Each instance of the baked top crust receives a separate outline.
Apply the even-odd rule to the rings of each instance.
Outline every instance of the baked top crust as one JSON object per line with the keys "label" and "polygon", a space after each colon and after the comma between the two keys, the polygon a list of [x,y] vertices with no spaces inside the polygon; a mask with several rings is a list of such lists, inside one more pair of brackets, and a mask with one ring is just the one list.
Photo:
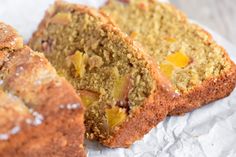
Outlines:
{"label": "baked top crust", "polygon": [[58,76],[55,70],[47,60],[43,54],[33,51],[28,47],[23,45],[23,40],[11,26],[0,23],[0,100],[0,113],[1,117],[0,124],[0,157],[6,157],[13,156],[22,157],[31,156],[29,157],[48,156],[74,156],[85,156],[85,152],[83,146],[84,130],[83,119],[84,109],[80,99],[71,85],[63,78]]}
{"label": "baked top crust", "polygon": [[6,48],[11,49],[15,49],[22,48],[23,46],[23,40],[13,28],[6,25],[0,21],[0,49]]}

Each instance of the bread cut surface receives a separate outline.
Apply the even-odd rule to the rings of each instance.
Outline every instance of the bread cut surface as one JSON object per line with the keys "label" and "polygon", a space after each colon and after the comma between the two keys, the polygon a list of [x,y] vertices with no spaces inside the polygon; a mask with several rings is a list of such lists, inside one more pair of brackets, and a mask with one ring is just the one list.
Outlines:
{"label": "bread cut surface", "polygon": [[175,95],[168,81],[156,70],[154,65],[143,50],[111,23],[109,19],[93,9],[78,5],[58,1],[54,6],[49,9],[40,25],[38,29],[34,34],[29,44],[34,50],[44,51],[46,56],[56,68],[59,73],[67,78],[74,86],[81,97],[86,107],[85,122],[87,132],[86,135],[88,139],[95,139],[110,147],[127,147],[146,133],[166,116],[168,108],[171,107],[170,101]]}
{"label": "bread cut surface", "polygon": [[109,0],[106,5],[101,8],[103,12],[110,16],[114,23],[118,26],[133,39],[141,43],[149,54],[153,57],[163,74],[167,76],[176,90],[181,95],[177,99],[176,108],[169,113],[173,115],[186,113],[207,103],[229,95],[232,90],[234,89],[236,80],[236,70],[235,65],[231,60],[223,48],[216,44],[208,33],[198,26],[189,22],[185,15],[169,4],[158,2],[151,0],[131,0],[125,1]]}
{"label": "bread cut surface", "polygon": [[0,157],[7,157],[63,157],[67,156],[76,157],[85,157],[85,152],[83,146],[84,133],[83,116],[84,110],[80,99],[71,85],[63,78],[58,76],[55,70],[44,56],[42,53],[35,52],[23,44],[23,40],[12,27],[0,22],[0,107]]}

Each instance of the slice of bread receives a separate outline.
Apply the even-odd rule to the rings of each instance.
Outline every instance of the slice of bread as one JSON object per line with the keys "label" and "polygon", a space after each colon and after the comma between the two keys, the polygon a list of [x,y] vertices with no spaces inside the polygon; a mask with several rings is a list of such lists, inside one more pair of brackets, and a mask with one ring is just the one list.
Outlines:
{"label": "slice of bread", "polygon": [[215,43],[210,35],[204,30],[198,26],[189,22],[183,13],[182,13],[169,4],[162,3],[151,0],[133,0],[123,1],[111,0],[100,9],[111,17],[116,24],[125,32],[135,40],[141,43],[147,51],[154,59],[159,66],[160,70],[167,76],[180,95],[176,100],[177,104],[174,110],[170,111],[169,115],[176,115],[186,113],[212,101],[225,97],[234,89],[236,80],[236,68],[234,63],[230,59],[224,49]]}
{"label": "slice of bread", "polygon": [[0,157],[37,157],[41,156],[46,157],[53,157],[57,156],[64,157],[68,156],[73,157],[85,157],[85,152],[83,147],[84,131],[85,131],[83,122],[84,109],[81,103],[81,101],[73,87],[63,78],[58,76],[55,70],[44,56],[43,54],[33,51],[28,47],[23,45],[23,41],[22,39],[13,28],[0,22],[0,107]]}
{"label": "slice of bread", "polygon": [[86,106],[85,123],[87,132],[86,134],[88,139],[95,139],[99,141],[103,144],[110,147],[129,147],[135,140],[139,139],[159,122],[164,119],[171,105],[170,101],[176,95],[169,83],[156,69],[156,66],[141,49],[134,42],[111,23],[110,20],[95,10],[83,6],[57,1],[47,12],[37,31],[34,34],[29,44],[33,49],[37,50],[44,51],[46,56],[56,68],[59,73],[67,78],[74,86],[77,90]]}

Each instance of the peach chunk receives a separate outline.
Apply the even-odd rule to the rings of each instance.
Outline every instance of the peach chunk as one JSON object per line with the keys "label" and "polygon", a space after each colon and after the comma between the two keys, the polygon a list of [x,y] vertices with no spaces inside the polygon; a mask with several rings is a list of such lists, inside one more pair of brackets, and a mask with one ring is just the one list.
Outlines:
{"label": "peach chunk", "polygon": [[113,93],[112,91],[114,99],[118,101],[126,101],[124,100],[128,97],[129,91],[131,88],[131,80],[130,75],[126,75],[122,77],[118,77],[115,81],[113,89]]}
{"label": "peach chunk", "polygon": [[173,71],[174,71],[174,66],[172,64],[168,63],[161,63],[160,66],[161,73],[162,71],[164,75],[170,79],[171,79]]}
{"label": "peach chunk", "polygon": [[71,61],[73,64],[75,68],[76,72],[76,76],[83,77],[85,72],[86,72],[86,69],[85,68],[88,57],[87,55],[82,53],[83,52],[77,51],[76,50],[75,54],[74,54],[71,56],[70,57]]}
{"label": "peach chunk", "polygon": [[174,52],[176,53],[171,54],[166,57],[166,60],[171,63],[178,67],[182,68],[186,67],[189,63],[190,61],[189,57],[185,54],[179,51]]}
{"label": "peach chunk", "polygon": [[89,107],[91,105],[95,102],[99,100],[99,95],[98,93],[86,90],[79,90],[79,93],[82,101],[85,106],[85,107]]}
{"label": "peach chunk", "polygon": [[127,115],[125,111],[125,109],[120,108],[116,106],[109,109],[106,109],[105,112],[109,128],[111,129],[123,123],[126,119]]}
{"label": "peach chunk", "polygon": [[136,33],[138,32],[132,32],[130,35],[131,38],[134,39],[136,38],[138,34]]}

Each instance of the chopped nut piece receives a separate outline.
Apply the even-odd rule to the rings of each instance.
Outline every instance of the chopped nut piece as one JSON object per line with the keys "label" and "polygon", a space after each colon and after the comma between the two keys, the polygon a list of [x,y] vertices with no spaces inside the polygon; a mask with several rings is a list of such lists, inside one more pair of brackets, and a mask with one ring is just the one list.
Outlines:
{"label": "chopped nut piece", "polygon": [[118,107],[113,107],[109,109],[106,109],[105,111],[107,120],[109,128],[111,129],[123,123],[125,120],[127,116],[125,110]]}
{"label": "chopped nut piece", "polygon": [[85,107],[89,107],[91,105],[95,102],[99,100],[99,94],[91,91],[85,90],[80,90],[79,93],[82,101],[85,106]]}
{"label": "chopped nut piece", "polygon": [[71,61],[73,64],[76,70],[76,76],[83,77],[85,72],[86,72],[86,69],[85,68],[88,56],[87,55],[82,53],[83,52],[77,51],[76,51],[74,55],[70,56],[71,60]]}
{"label": "chopped nut piece", "polygon": [[62,13],[58,13],[51,19],[51,23],[56,24],[66,25],[70,23],[72,21],[72,17],[71,13],[64,13],[60,12]]}
{"label": "chopped nut piece", "polygon": [[185,54],[179,51],[174,52],[176,53],[171,54],[166,57],[166,60],[171,63],[178,67],[182,68],[186,67],[189,63],[190,60],[188,56]]}
{"label": "chopped nut piece", "polygon": [[171,64],[167,63],[164,63],[160,64],[160,69],[163,73],[163,74],[169,78],[170,79],[171,79],[174,68],[175,67]]}
{"label": "chopped nut piece", "polygon": [[89,70],[90,70],[94,68],[98,68],[102,66],[104,63],[101,57],[96,55],[91,56],[88,60],[89,68]]}

